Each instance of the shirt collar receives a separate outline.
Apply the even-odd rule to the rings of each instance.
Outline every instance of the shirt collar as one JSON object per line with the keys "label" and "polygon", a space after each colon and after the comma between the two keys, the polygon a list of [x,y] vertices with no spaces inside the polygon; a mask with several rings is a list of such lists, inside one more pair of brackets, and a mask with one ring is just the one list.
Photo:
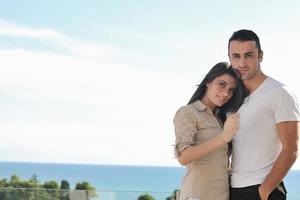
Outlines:
{"label": "shirt collar", "polygon": [[199,111],[201,112],[206,110],[207,108],[207,106],[203,104],[200,100],[198,100],[192,103],[193,108],[194,107]]}
{"label": "shirt collar", "polygon": [[217,108],[213,111],[215,112],[213,114],[212,111],[204,104],[203,104],[201,100],[196,100],[198,101],[193,102],[191,105],[199,111],[201,112],[205,111],[209,111],[210,112],[214,115],[217,116],[219,113],[219,108]]}

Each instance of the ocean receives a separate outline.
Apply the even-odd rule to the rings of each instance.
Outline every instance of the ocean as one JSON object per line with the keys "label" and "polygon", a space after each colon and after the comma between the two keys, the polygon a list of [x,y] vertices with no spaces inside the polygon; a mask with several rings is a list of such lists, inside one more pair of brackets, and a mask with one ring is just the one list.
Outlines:
{"label": "ocean", "polygon": [[[0,162],[0,179],[5,178],[9,178],[14,174],[24,179],[28,179],[35,175],[37,176],[38,180],[42,182],[52,180],[59,182],[63,179],[69,181],[71,188],[74,188],[77,182],[87,181],[97,189],[102,195],[94,200],[132,200],[137,199],[139,195],[147,193],[154,197],[157,200],[165,200],[175,189],[179,189],[181,180],[185,170],[183,167],[171,167],[137,166],[101,165],[73,164],[19,163],[17,162]],[[296,200],[300,199],[300,170],[291,170],[285,180],[285,184],[288,190],[288,200]]]}

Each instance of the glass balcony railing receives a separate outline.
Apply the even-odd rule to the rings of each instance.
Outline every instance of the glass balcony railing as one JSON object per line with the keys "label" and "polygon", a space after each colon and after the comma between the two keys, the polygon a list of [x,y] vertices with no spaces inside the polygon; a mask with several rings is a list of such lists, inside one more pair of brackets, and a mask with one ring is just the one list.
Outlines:
{"label": "glass balcony railing", "polygon": [[151,200],[151,196],[155,200],[176,200],[176,192],[173,193],[171,192],[143,191],[112,191],[98,190],[94,191],[78,190],[65,190],[43,189],[16,188],[0,188],[0,200],[138,200],[141,196],[145,197],[139,199],[146,200]]}

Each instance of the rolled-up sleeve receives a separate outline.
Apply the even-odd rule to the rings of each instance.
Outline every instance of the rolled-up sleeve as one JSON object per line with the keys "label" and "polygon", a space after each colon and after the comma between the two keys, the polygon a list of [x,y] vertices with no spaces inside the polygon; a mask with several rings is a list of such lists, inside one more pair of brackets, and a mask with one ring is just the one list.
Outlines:
{"label": "rolled-up sleeve", "polygon": [[185,107],[180,108],[176,113],[175,118],[174,116],[175,135],[176,137],[174,151],[176,157],[181,155],[182,151],[191,146],[195,144],[195,139],[197,131],[197,121],[194,115],[190,109],[185,106]]}

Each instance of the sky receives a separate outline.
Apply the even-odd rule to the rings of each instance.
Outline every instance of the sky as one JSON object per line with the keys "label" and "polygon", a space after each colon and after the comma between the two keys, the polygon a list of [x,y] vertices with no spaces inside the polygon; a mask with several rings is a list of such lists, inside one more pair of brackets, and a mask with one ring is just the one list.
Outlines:
{"label": "sky", "polygon": [[[227,61],[227,41],[234,31],[244,28],[253,30],[259,35],[264,55],[262,71],[288,85],[296,96],[300,97],[299,80],[296,67],[299,67],[300,36],[300,2],[295,0],[285,1],[274,0],[268,1],[201,1],[197,0],[183,1],[154,0],[150,1],[136,0],[120,1],[72,0],[29,0],[25,1],[9,0],[0,0],[0,7],[0,142],[0,161],[106,164],[135,165],[179,166],[173,155],[174,134],[173,119],[176,110],[187,103],[197,85],[212,66],[221,61]],[[299,158],[293,168],[300,169]]]}

